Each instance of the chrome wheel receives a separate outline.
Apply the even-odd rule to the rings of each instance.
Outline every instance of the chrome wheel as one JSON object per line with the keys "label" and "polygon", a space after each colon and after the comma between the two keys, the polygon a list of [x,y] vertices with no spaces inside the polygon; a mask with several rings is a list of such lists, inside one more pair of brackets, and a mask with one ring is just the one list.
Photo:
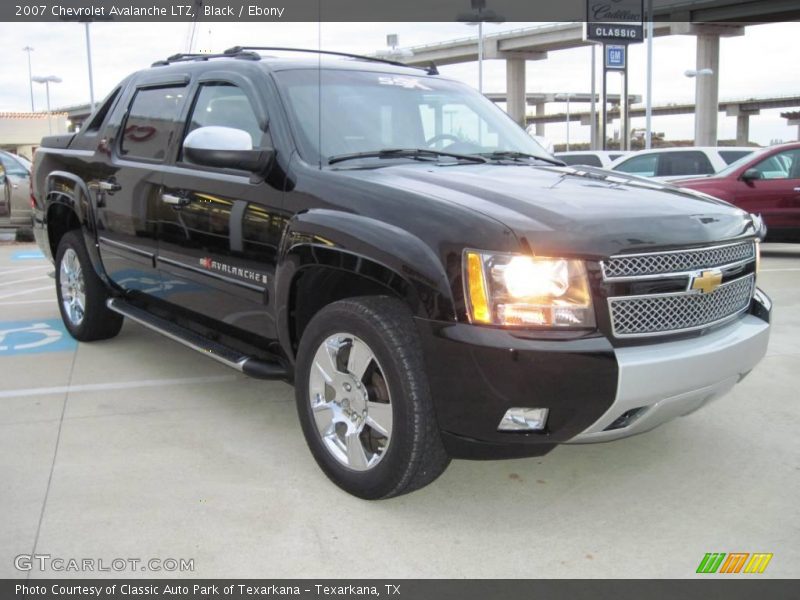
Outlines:
{"label": "chrome wheel", "polygon": [[377,465],[386,453],[392,434],[392,412],[391,399],[383,371],[374,354],[367,344],[357,337],[346,333],[337,333],[324,340],[315,353],[309,376],[309,399],[316,428],[325,448],[338,462],[356,471],[365,471]]}
{"label": "chrome wheel", "polygon": [[85,316],[86,297],[85,292],[85,282],[79,259],[76,252],[71,248],[67,248],[62,257],[59,272],[59,278],[61,294],[61,300],[64,313],[72,324],[76,326],[81,324]]}

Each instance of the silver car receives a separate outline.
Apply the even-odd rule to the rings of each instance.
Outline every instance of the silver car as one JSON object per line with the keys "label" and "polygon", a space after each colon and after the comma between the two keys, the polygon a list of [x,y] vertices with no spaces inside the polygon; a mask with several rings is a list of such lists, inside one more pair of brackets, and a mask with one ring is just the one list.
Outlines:
{"label": "silver car", "polygon": [[30,226],[32,215],[30,200],[30,179],[31,163],[24,157],[0,150],[0,211],[0,226]]}

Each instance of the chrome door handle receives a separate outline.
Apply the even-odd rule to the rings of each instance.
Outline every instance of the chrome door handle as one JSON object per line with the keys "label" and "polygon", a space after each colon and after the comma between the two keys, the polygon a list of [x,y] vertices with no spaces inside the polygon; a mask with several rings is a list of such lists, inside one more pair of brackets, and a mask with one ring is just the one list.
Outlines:
{"label": "chrome door handle", "polygon": [[112,180],[101,180],[97,182],[97,186],[99,190],[107,192],[114,192],[118,191],[122,188],[116,181]]}
{"label": "chrome door handle", "polygon": [[800,187],[794,187],[794,191],[796,192],[800,192]]}
{"label": "chrome door handle", "polygon": [[174,206],[184,206],[189,203],[189,199],[187,197],[175,194],[167,193],[162,193],[161,198],[164,203]]}

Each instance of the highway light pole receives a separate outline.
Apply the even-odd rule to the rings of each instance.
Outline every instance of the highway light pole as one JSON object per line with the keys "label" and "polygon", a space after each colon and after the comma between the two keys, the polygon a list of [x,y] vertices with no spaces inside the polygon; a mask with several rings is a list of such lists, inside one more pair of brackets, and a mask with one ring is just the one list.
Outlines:
{"label": "highway light pole", "polygon": [[85,28],[85,32],[87,56],[90,100],[90,112],[94,111],[95,103],[94,97],[93,78],[92,59],[90,35],[90,21],[84,21]]}
{"label": "highway light pole", "polygon": [[483,22],[489,22],[499,24],[504,22],[503,18],[492,10],[486,8],[486,0],[471,0],[471,5],[472,11],[458,16],[458,20],[464,22],[468,25],[478,27],[478,88],[479,92],[483,93],[483,61],[484,53]]}
{"label": "highway light pole", "polygon": [[30,94],[31,108],[31,112],[35,112],[34,103],[32,79],[31,56],[31,52],[35,49],[30,46],[26,46],[21,50],[27,52],[28,70],[29,78]]}
{"label": "highway light pole", "polygon": [[31,77],[31,81],[45,84],[46,90],[46,104],[48,120],[48,124],[49,134],[52,134],[52,123],[50,102],[49,85],[51,83],[58,83],[62,82],[62,79],[53,75],[47,76],[37,76]]}

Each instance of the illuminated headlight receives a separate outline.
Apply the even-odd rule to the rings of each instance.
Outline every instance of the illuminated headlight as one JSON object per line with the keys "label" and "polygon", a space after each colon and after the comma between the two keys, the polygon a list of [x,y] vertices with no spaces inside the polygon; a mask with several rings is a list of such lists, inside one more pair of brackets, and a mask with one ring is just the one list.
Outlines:
{"label": "illuminated headlight", "polygon": [[588,328],[596,326],[585,266],[582,261],[558,258],[550,258],[509,254],[496,254],[467,250],[464,256],[464,275],[469,317],[472,323],[517,327]]}

